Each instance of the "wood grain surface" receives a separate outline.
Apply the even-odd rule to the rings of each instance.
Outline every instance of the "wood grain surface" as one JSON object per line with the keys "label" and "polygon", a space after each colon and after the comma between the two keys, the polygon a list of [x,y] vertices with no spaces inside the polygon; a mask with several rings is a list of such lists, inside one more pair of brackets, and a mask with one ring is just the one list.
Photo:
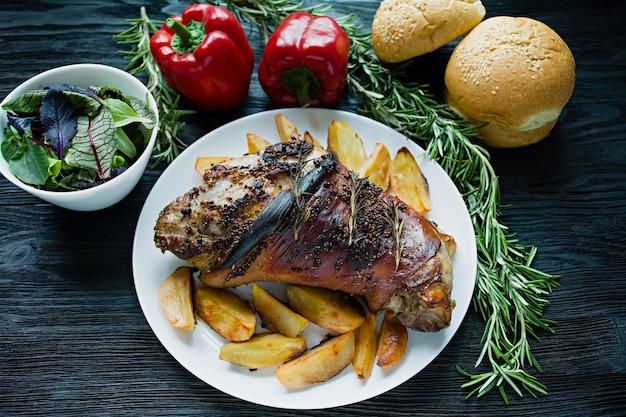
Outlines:
{"label": "wood grain surface", "polygon": [[[626,5],[623,1],[540,0],[512,1],[484,0],[488,15],[533,16],[554,28],[570,46],[577,61],[576,90],[550,137],[536,145],[518,150],[491,150],[491,160],[500,178],[505,222],[522,243],[539,247],[534,267],[560,276],[560,286],[549,296],[545,316],[556,321],[555,334],[540,334],[542,341],[531,346],[544,371],[540,376],[550,392],[537,398],[510,396],[511,404],[505,406],[496,391],[480,399],[465,400],[464,379],[455,369],[457,363],[470,370],[478,355],[485,322],[471,309],[455,338],[429,366],[401,386],[370,400],[340,408],[294,412],[250,404],[222,393],[191,375],[163,348],[144,319],[134,288],[131,261],[133,233],[143,202],[162,170],[147,171],[136,189],[122,203],[95,213],[70,212],[40,201],[0,178],[0,416],[283,416],[288,415],[321,416],[357,415],[370,416],[626,416],[626,98],[626,35],[623,29]],[[112,36],[128,27],[125,19],[137,17],[142,4],[153,18],[162,19],[183,9],[184,1],[90,0],[5,1],[0,4],[0,98],[31,76],[58,65],[86,62],[103,63],[121,68],[127,64]],[[201,112],[190,118],[183,134],[189,143],[218,126],[242,116],[271,108],[254,75],[248,100],[236,111],[212,114]],[[434,88],[441,85],[442,69],[451,50],[451,44],[425,58],[415,70],[415,78],[426,78]],[[368,31],[378,1],[332,1],[334,14],[355,13]],[[360,103],[344,98],[339,108],[355,112]],[[262,45],[253,42],[258,60]]]}

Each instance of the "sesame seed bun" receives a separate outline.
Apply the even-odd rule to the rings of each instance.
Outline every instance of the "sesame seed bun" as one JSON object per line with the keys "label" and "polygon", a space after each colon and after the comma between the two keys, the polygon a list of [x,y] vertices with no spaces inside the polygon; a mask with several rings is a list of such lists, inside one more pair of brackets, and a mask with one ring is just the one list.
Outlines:
{"label": "sesame seed bun", "polygon": [[458,37],[466,33],[480,22],[485,15],[486,11],[480,0],[383,0],[376,11],[372,26],[372,36],[373,48],[377,56],[383,61],[390,63],[401,62],[431,52]]}
{"label": "sesame seed bun", "polygon": [[523,17],[498,16],[484,20],[471,31],[455,48],[446,67],[444,99],[451,109],[475,124],[489,123],[477,131],[479,136],[488,146],[509,148],[530,145],[546,137],[557,122],[563,108],[571,97],[575,82],[575,62],[570,49],[554,30],[539,21]]}

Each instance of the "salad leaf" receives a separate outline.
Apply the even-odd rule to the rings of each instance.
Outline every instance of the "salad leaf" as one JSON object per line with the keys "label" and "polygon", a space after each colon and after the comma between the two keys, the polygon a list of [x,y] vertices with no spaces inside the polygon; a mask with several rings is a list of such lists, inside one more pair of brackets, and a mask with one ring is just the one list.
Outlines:
{"label": "salad leaf", "polygon": [[45,130],[44,135],[48,140],[59,159],[63,158],[66,151],[70,146],[70,142],[76,133],[76,128],[77,120],[69,100],[65,94],[59,90],[51,90],[43,97],[40,109],[40,116]]}
{"label": "salad leaf", "polygon": [[132,123],[154,123],[150,118],[139,116],[134,109],[124,101],[117,99],[110,98],[104,100],[105,107],[112,114],[116,127],[122,127]]}
{"label": "salad leaf", "polygon": [[113,176],[115,170],[122,168],[126,169],[128,165],[127,161],[126,160],[123,156],[115,154],[112,161],[112,165],[111,176]]}
{"label": "salad leaf", "polygon": [[[154,112],[150,108],[145,100],[143,101],[138,98],[134,96],[129,96],[127,98],[131,106],[135,111],[138,115],[145,120],[142,122],[146,129],[150,129],[154,128],[156,124],[156,120]],[[148,139],[146,136],[146,141]]]}
{"label": "salad leaf", "polygon": [[44,148],[26,138],[20,148],[16,150],[8,161],[9,167],[16,177],[25,183],[33,185],[41,185],[45,184],[48,174],[49,163],[47,153]]}
{"label": "salad leaf", "polygon": [[113,155],[116,151],[116,147],[114,121],[112,115],[103,108],[95,117],[79,116],[77,120],[77,132],[72,142],[72,145],[65,156],[64,161],[70,166],[87,169],[95,171],[100,179],[105,179],[109,176],[112,164]]}
{"label": "salad leaf", "polygon": [[54,182],[52,183],[56,183],[57,179],[57,178],[61,172],[62,165],[62,161],[58,159],[54,158],[49,158],[48,173],[48,180]]}
{"label": "salad leaf", "polygon": [[112,98],[127,101],[127,99],[124,95],[120,89],[114,87],[108,86],[103,86],[98,89],[98,96],[104,100]]}
{"label": "salad leaf", "polygon": [[8,124],[16,128],[21,135],[24,135],[25,132],[31,129],[31,124],[34,118],[35,117],[20,117],[8,111],[7,116]]}
{"label": "salad leaf", "polygon": [[123,128],[117,127],[115,132],[116,142],[119,152],[127,156],[131,159],[135,157],[137,153],[137,149],[132,141],[125,132]]}
{"label": "salad leaf", "polygon": [[0,151],[4,157],[5,161],[9,161],[18,150],[22,140],[22,137],[18,131],[18,129],[8,124],[5,134],[5,138],[0,145]]}
{"label": "salad leaf", "polygon": [[8,101],[2,105],[2,109],[8,111],[10,110],[16,113],[29,114],[37,114],[41,105],[42,99],[47,93],[47,91],[39,90],[33,90],[18,96]]}

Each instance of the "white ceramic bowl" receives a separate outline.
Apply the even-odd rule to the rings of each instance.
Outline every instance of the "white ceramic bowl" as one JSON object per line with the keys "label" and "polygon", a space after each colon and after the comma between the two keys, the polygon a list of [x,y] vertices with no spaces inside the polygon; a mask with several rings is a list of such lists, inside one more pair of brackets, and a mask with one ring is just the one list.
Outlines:
{"label": "white ceramic bowl", "polygon": [[[143,175],[152,153],[157,133],[157,126],[148,132],[150,139],[146,148],[136,161],[122,174],[104,183],[88,189],[72,191],[53,191],[41,190],[23,183],[12,174],[4,157],[0,157],[0,172],[11,182],[22,189],[43,200],[64,208],[79,211],[92,211],[107,208],[119,202],[131,192]],[[48,70],[33,77],[18,86],[3,100],[2,104],[30,90],[38,88],[41,84],[60,83],[87,88],[91,85],[100,86],[108,86],[118,88],[125,96],[134,96],[143,100],[146,96],[150,107],[154,112],[158,122],[158,109],[154,98],[143,83],[131,74],[116,68],[99,64],[73,64]],[[7,111],[0,109],[0,139],[4,138],[5,131],[7,124]]]}

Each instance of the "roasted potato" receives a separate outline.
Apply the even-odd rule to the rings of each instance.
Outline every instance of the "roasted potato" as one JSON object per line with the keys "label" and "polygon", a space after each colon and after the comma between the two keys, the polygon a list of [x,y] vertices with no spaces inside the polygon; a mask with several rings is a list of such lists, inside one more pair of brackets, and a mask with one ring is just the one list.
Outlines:
{"label": "roasted potato", "polygon": [[307,339],[303,337],[288,337],[278,333],[263,333],[253,335],[249,340],[241,342],[231,342],[221,346],[220,351],[219,358],[236,365],[251,369],[255,369],[278,365],[297,357],[307,350]]}
{"label": "roasted potato", "polygon": [[276,375],[279,381],[286,387],[290,389],[299,389],[309,385],[326,381],[338,374],[350,364],[353,359],[355,352],[355,343],[354,334],[351,330],[350,332],[334,337],[307,351],[300,356],[279,366],[276,371]]}
{"label": "roasted potato", "polygon": [[255,153],[266,148],[272,144],[269,141],[256,134],[252,133],[247,133],[247,144],[249,153]]}
{"label": "roasted potato", "polygon": [[169,323],[174,327],[181,330],[193,330],[195,326],[195,318],[193,310],[193,306],[192,295],[193,287],[192,283],[193,279],[191,267],[183,266],[178,268],[163,281],[158,290],[158,300]]}
{"label": "roasted potato", "polygon": [[423,214],[429,211],[431,206],[428,183],[414,157],[405,146],[398,151],[391,164],[390,181],[391,189],[395,195],[403,201],[409,206]]}
{"label": "roasted potato", "polygon": [[377,365],[382,368],[390,367],[394,365],[401,359],[405,352],[408,341],[408,332],[406,328],[395,315],[385,312],[378,337],[377,348]]}
{"label": "roasted potato", "polygon": [[256,314],[252,308],[242,299],[234,293],[227,290],[207,287],[197,287],[194,293],[194,297],[195,307],[199,317],[208,325],[221,336],[230,341],[242,341],[249,340],[256,328]]}
{"label": "roasted potato", "polygon": [[315,148],[319,149],[323,149],[323,147],[319,141],[308,131],[305,131],[303,135],[303,140],[312,144]]}
{"label": "roasted potato", "polygon": [[366,160],[366,152],[362,140],[349,124],[337,120],[333,120],[328,128],[328,151],[333,151],[337,154],[338,160],[349,169],[358,172],[364,164]]}
{"label": "roasted potato", "polygon": [[251,288],[252,304],[261,320],[262,326],[273,332],[277,332],[289,337],[297,337],[307,325],[309,320],[294,312],[257,283],[252,283]]}
{"label": "roasted potato", "polygon": [[316,287],[311,287],[292,284],[288,284],[285,289],[289,306],[296,312],[319,326],[337,333],[345,333],[353,330],[360,326],[365,320],[365,315],[362,306],[342,292]]}
{"label": "roasted potato", "polygon": [[377,328],[375,315],[371,312],[367,312],[365,322],[356,330],[355,347],[355,355],[352,362],[353,368],[358,378],[362,380],[367,380],[371,375],[376,356],[377,348]]}
{"label": "roasted potato", "polygon": [[275,122],[277,129],[280,141],[282,142],[286,142],[293,139],[299,139],[300,137],[297,129],[293,122],[286,117],[283,113],[279,113],[275,115]]}
{"label": "roasted potato", "polygon": [[367,159],[364,164],[358,172],[361,177],[365,178],[372,183],[380,187],[386,192],[388,190],[390,182],[390,168],[392,160],[387,146],[381,143],[376,143],[375,147],[371,155]]}
{"label": "roasted potato", "polygon": [[226,161],[232,158],[229,157],[217,156],[207,156],[205,157],[197,157],[195,163],[195,171],[202,175],[203,175],[205,171],[212,167],[212,166]]}

